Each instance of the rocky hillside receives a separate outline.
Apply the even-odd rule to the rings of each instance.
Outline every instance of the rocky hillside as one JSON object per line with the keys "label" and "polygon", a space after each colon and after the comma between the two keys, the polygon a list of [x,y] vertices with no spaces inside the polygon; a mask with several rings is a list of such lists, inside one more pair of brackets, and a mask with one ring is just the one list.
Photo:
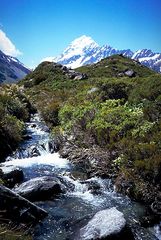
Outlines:
{"label": "rocky hillside", "polygon": [[28,68],[27,68],[17,59],[13,57],[6,55],[1,51],[0,52],[0,84],[3,83],[15,83],[19,81],[19,80],[24,78],[27,74],[31,72]]}
{"label": "rocky hillside", "polygon": [[124,56],[131,58],[140,62],[141,64],[146,66],[152,69],[157,72],[161,72],[161,53],[155,53],[150,50],[146,49],[139,50],[135,52],[134,52],[129,49],[117,50],[119,49],[114,48],[109,45],[99,46],[91,37],[85,36],[84,35],[72,41],[69,45],[60,56],[56,57],[47,57],[46,60],[60,63],[67,66],[68,67],[75,68],[89,64],[92,64],[100,61],[100,60],[113,55],[117,54],[121,54]]}
{"label": "rocky hillside", "polygon": [[149,204],[159,197],[161,191],[161,187],[160,183],[161,177],[160,171],[161,167],[161,147],[160,143],[161,129],[161,75],[122,55],[114,55],[90,66],[85,66],[73,71],[68,69],[60,64],[45,62],[39,65],[34,72],[28,75],[20,84],[24,86],[26,94],[30,95],[30,100],[34,103],[41,112],[47,122],[52,129],[53,134],[57,136],[57,143],[59,146],[61,155],[70,159],[76,164],[83,164],[90,177],[96,175],[113,178],[118,190],[125,193],[138,200],[141,200]]}

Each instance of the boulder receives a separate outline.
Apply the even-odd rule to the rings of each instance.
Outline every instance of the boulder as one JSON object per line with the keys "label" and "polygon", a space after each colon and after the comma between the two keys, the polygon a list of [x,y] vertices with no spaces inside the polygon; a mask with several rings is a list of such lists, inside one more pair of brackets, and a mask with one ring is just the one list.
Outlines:
{"label": "boulder", "polygon": [[101,192],[101,188],[100,184],[96,181],[90,181],[92,182],[87,182],[88,187],[88,191],[89,189],[91,193],[94,194],[100,194]]}
{"label": "boulder", "polygon": [[32,136],[27,134],[26,134],[24,135],[23,136],[23,140],[31,140],[32,138]]}
{"label": "boulder", "polygon": [[76,72],[76,71],[68,69],[70,70],[66,71],[66,76],[70,78],[70,79],[79,80],[87,79],[88,78],[87,74],[83,73]]}
{"label": "boulder", "polygon": [[89,191],[93,194],[99,194],[102,192],[101,189],[102,191],[100,183],[95,180],[89,180],[91,181],[88,180],[84,180],[86,181],[81,181],[82,184],[86,184]]}
{"label": "boulder", "polygon": [[54,177],[53,177],[43,176],[45,177],[40,177],[34,178],[30,180],[23,183],[19,186],[14,189],[15,193],[16,193],[32,201],[36,201],[47,200],[61,193],[65,192],[65,188],[58,178]]}
{"label": "boulder", "polygon": [[119,240],[126,239],[130,240],[134,239],[132,234],[130,230],[127,230],[126,223],[126,221],[123,214],[114,207],[110,209],[108,209],[102,210],[96,213],[92,219],[87,223],[87,225],[80,229],[79,237],[75,239],[84,240],[99,240],[103,239],[110,240]]}
{"label": "boulder", "polygon": [[32,128],[36,128],[37,125],[35,123],[31,125]]}
{"label": "boulder", "polygon": [[28,150],[29,157],[36,157],[41,155],[39,150],[38,147],[39,146],[30,146],[30,148]]}
{"label": "boulder", "polygon": [[77,74],[74,78],[74,80],[80,80],[87,79],[88,78],[86,74],[82,73],[81,75],[81,73],[77,73]]}
{"label": "boulder", "polygon": [[69,71],[67,67],[66,66],[62,66],[61,68],[64,72],[65,73]]}
{"label": "boulder", "polygon": [[47,216],[47,212],[41,208],[32,203],[26,199],[22,197],[6,187],[2,185],[0,185],[0,204],[1,220],[5,219],[8,221],[12,220],[11,221],[19,223],[31,224],[35,224],[40,220]]}
{"label": "boulder", "polygon": [[41,128],[41,130],[48,133],[49,131],[50,133],[49,127],[45,125],[44,124]]}
{"label": "boulder", "polygon": [[23,171],[20,169],[13,166],[5,166],[0,168],[1,170],[0,176],[4,182],[7,187],[11,188],[15,186],[15,184],[20,183],[23,181],[24,177]]}
{"label": "boulder", "polygon": [[48,144],[50,153],[58,152],[59,150],[59,144],[54,140],[50,140]]}
{"label": "boulder", "polygon": [[135,77],[136,75],[134,71],[132,70],[127,70],[123,73],[127,76],[130,77]]}

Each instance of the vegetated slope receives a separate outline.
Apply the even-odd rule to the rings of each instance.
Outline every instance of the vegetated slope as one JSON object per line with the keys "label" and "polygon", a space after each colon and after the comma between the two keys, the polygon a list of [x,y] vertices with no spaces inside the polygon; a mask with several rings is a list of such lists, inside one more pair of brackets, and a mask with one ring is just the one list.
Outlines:
{"label": "vegetated slope", "polygon": [[[46,121],[50,123],[54,133],[59,134],[65,133],[71,136],[77,149],[82,149],[81,154],[88,149],[92,149],[91,153],[98,149],[97,154],[100,157],[89,161],[90,157],[87,153],[83,160],[88,165],[88,171],[91,175],[95,172],[97,175],[114,177],[117,189],[137,199],[151,203],[161,190],[160,179],[161,181],[161,119],[161,75],[141,65],[135,61],[120,55],[116,55],[105,59],[96,64],[79,68],[77,72],[86,73],[88,77],[80,80],[76,78],[71,79],[66,68],[53,63],[45,62],[39,65],[34,72],[28,75],[21,83],[25,86],[25,90],[32,100],[41,111]],[[75,159],[77,161],[82,160],[80,156]]]}
{"label": "vegetated slope", "polygon": [[0,87],[0,162],[10,153],[16,148],[22,139],[24,130],[24,122],[28,120],[29,120],[29,118],[30,114],[34,112],[34,108],[31,105],[29,101],[26,97],[16,85],[4,85]]}
{"label": "vegetated slope", "polygon": [[28,68],[27,68],[16,58],[9,56],[5,54],[1,51],[0,52],[0,84],[3,83],[15,83],[19,81],[20,79],[24,78],[27,74],[31,72]]}

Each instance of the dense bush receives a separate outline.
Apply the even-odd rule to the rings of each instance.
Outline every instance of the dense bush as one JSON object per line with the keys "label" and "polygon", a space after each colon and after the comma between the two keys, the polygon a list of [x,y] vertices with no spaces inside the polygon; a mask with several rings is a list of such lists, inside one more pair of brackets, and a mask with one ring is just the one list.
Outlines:
{"label": "dense bush", "polygon": [[59,123],[58,115],[60,108],[59,103],[54,101],[54,102],[49,103],[42,113],[42,115],[44,119],[48,124],[53,126],[54,127],[58,125]]}
{"label": "dense bush", "polygon": [[0,90],[1,90],[0,95],[0,150],[1,148],[0,155],[0,161],[2,161],[4,157],[17,147],[18,144],[22,139],[23,132],[24,128],[24,121],[26,121],[29,119],[30,113],[34,112],[34,108],[31,105],[29,101],[24,94],[21,93],[19,89],[15,86],[10,86],[4,85]]}

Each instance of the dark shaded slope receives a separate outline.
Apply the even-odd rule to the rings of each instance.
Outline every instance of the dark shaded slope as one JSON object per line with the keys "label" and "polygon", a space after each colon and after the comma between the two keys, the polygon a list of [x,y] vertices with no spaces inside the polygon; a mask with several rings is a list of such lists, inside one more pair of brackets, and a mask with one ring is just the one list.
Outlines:
{"label": "dark shaded slope", "polygon": [[31,71],[24,66],[19,60],[10,56],[5,55],[1,50],[0,52],[0,83],[15,83],[19,81],[20,79],[24,78],[27,74],[31,72]]}

